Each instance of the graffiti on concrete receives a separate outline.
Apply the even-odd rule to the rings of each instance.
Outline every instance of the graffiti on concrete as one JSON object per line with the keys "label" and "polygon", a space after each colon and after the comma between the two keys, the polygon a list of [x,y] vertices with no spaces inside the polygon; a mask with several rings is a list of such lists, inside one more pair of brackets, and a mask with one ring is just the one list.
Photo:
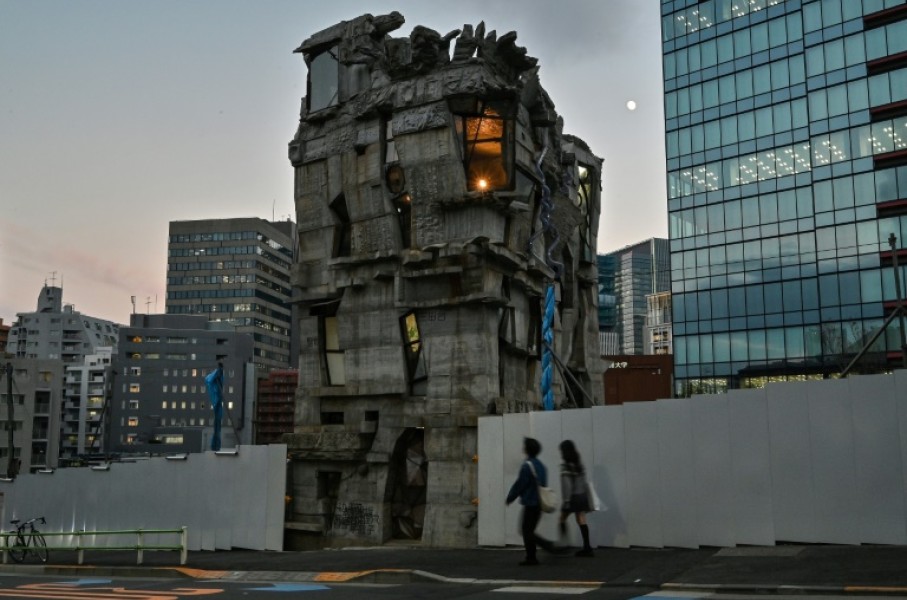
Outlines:
{"label": "graffiti on concrete", "polygon": [[336,507],[335,515],[333,523],[335,528],[345,529],[361,536],[370,536],[373,534],[378,518],[374,511],[373,507],[364,505],[359,503],[338,503]]}

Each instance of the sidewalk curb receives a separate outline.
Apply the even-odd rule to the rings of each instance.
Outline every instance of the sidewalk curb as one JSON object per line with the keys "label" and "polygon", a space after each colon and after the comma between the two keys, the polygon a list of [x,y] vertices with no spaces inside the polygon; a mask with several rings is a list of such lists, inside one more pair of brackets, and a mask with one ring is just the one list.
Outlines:
{"label": "sidewalk curb", "polygon": [[663,584],[659,587],[663,591],[721,593],[792,595],[877,595],[882,596],[907,595],[907,586],[853,586],[779,585],[743,584],[718,584],[676,583],[672,582]]}

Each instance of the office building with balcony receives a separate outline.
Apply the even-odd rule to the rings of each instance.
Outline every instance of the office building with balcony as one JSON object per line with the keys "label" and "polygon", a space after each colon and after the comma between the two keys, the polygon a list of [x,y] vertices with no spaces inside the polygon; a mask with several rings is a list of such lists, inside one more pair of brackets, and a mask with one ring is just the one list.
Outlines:
{"label": "office building with balcony", "polygon": [[646,355],[668,355],[673,354],[672,305],[670,291],[646,295],[647,305],[647,314],[645,324],[645,335]]}
{"label": "office building with balcony", "polygon": [[169,229],[166,313],[178,315],[202,315],[212,321],[228,322],[240,332],[250,333],[254,340],[254,363],[264,373],[271,369],[285,369],[296,362],[291,346],[292,313],[290,299],[289,271],[294,259],[294,225],[291,221],[271,222],[257,218],[172,221]]}
{"label": "office building with balcony", "polygon": [[7,346],[7,353],[20,358],[59,359],[68,364],[82,365],[85,357],[97,353],[100,347],[116,347],[118,336],[119,324],[110,321],[89,316],[76,311],[72,305],[63,305],[63,287],[45,285],[39,295],[35,312],[17,313],[17,319],[10,330]]}
{"label": "office building with balcony", "polygon": [[603,341],[603,356],[623,355],[641,355],[647,353],[646,338],[647,295],[670,290],[670,269],[667,239],[652,238],[644,241],[598,257],[599,293],[599,322],[600,336]]}
{"label": "office building with balcony", "polygon": [[[892,261],[895,252],[904,264],[907,230],[907,7],[902,0],[711,0],[704,2],[662,0],[668,192],[676,394],[762,386],[769,381],[833,376],[845,366],[882,326],[898,298]],[[855,367],[862,372],[885,371],[897,356],[900,335],[896,319]]]}
{"label": "office building with balcony", "polygon": [[8,392],[9,386],[7,369],[0,371],[0,429],[5,433],[0,448],[0,474],[9,473],[9,445],[6,436],[11,428],[8,410],[12,410],[13,448],[13,458],[20,461],[16,473],[24,473],[53,468],[58,465],[58,450],[60,442],[60,409],[62,397],[64,363],[59,359],[11,358],[7,364],[12,366],[12,402],[9,403]]}
{"label": "office building with balcony", "polygon": [[64,459],[74,459],[88,455],[102,453],[105,447],[104,440],[104,433],[109,424],[104,419],[108,413],[108,401],[112,374],[111,365],[113,348],[107,347],[98,349],[98,354],[86,356],[82,365],[70,365],[66,367],[63,391],[63,401],[61,417],[60,457]]}
{"label": "office building with balcony", "polygon": [[115,379],[111,396],[109,451],[122,454],[164,454],[202,451],[209,448],[215,420],[204,378],[222,363],[224,370],[222,433],[223,447],[251,443],[251,425],[254,408],[255,385],[251,335],[237,332],[229,323],[208,321],[205,316],[133,314],[129,327],[121,328],[119,349],[114,362]]}

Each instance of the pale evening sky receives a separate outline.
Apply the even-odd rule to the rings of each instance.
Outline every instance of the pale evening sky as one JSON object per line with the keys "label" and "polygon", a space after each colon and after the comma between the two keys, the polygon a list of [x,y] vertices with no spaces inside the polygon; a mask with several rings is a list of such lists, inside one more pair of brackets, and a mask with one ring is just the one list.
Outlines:
{"label": "pale evening sky", "polygon": [[33,311],[39,290],[55,270],[57,285],[63,277],[65,302],[90,315],[126,323],[131,309],[130,296],[137,296],[138,308],[164,312],[168,222],[174,220],[251,216],[284,219],[293,214],[292,176],[286,145],[295,133],[306,72],[304,61],[291,51],[310,35],[337,22],[365,14],[402,13],[407,23],[391,35],[402,36],[420,24],[444,33],[484,20],[488,30],[517,31],[518,43],[539,59],[541,81],[565,122],[565,131],[583,138],[605,162],[598,251],[605,252],[651,237],[667,236],[659,7],[658,0],[459,0],[455,3],[408,0],[155,0],[0,0],[0,319],[11,324],[17,312]]}

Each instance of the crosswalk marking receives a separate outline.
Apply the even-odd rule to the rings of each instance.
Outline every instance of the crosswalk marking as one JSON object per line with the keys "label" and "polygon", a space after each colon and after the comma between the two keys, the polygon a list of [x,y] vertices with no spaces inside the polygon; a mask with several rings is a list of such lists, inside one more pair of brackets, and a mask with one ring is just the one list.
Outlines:
{"label": "crosswalk marking", "polygon": [[317,584],[283,583],[273,583],[266,587],[248,588],[248,591],[286,592],[294,592],[317,591],[330,590],[328,586]]}
{"label": "crosswalk marking", "polygon": [[88,587],[77,583],[39,583],[22,585],[15,588],[8,588],[0,589],[0,597],[23,598],[33,598],[47,600],[179,600],[186,597],[211,595],[221,593],[223,589],[205,588],[178,588],[171,590],[152,590],[130,589],[122,587]]}
{"label": "crosswalk marking", "polygon": [[494,592],[515,593],[532,594],[530,593],[547,594],[553,594],[576,595],[584,594],[598,588],[569,586],[509,586],[504,588],[500,588],[492,590]]}

